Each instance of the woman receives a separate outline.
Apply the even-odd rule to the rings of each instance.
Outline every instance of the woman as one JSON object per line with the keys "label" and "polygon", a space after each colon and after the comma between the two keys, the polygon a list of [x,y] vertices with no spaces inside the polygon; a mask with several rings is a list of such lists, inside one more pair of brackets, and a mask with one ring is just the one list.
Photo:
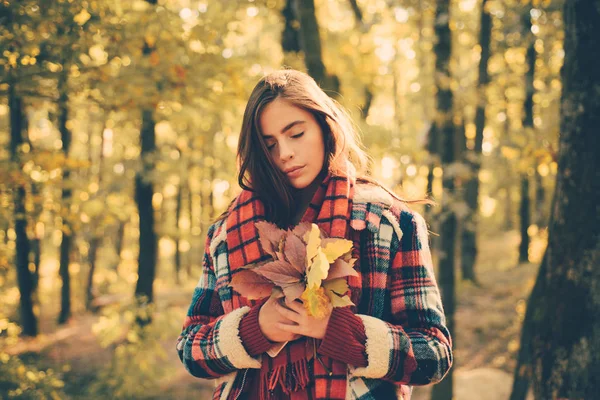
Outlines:
{"label": "woman", "polygon": [[[327,96],[308,75],[294,70],[280,70],[262,78],[252,92],[244,114],[238,149],[239,181],[243,191],[208,231],[202,274],[177,343],[178,353],[187,370],[194,376],[218,380],[213,399],[410,399],[412,386],[439,382],[452,365],[451,342],[429,252],[427,226],[420,215],[407,208],[406,203],[363,174],[367,159],[360,146],[349,118],[338,104]],[[328,237],[352,239],[357,276],[347,277],[353,306],[329,309],[324,319],[309,316],[299,300],[292,302],[270,298],[259,301],[249,301],[230,288],[231,279],[243,266],[269,260],[270,256],[262,250],[255,223],[265,220],[289,229],[300,222],[315,222]],[[310,342],[315,346],[315,357],[307,350]]]}

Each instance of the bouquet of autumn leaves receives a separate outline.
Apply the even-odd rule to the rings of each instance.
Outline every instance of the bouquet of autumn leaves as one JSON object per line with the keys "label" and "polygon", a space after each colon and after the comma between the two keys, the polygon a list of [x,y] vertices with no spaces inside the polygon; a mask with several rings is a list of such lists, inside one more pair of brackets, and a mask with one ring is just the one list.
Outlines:
{"label": "bouquet of autumn leaves", "polygon": [[301,298],[308,314],[318,318],[326,317],[329,303],[335,308],[354,304],[346,294],[348,290],[347,276],[358,276],[357,272],[352,267],[356,260],[351,258],[352,240],[325,237],[315,223],[301,223],[291,230],[284,230],[269,222],[262,221],[255,224],[258,230],[260,243],[264,251],[273,257],[273,260],[260,264],[253,264],[245,267],[233,276],[230,286],[241,295],[251,300],[263,298],[270,295],[278,297],[285,296],[289,302]]}

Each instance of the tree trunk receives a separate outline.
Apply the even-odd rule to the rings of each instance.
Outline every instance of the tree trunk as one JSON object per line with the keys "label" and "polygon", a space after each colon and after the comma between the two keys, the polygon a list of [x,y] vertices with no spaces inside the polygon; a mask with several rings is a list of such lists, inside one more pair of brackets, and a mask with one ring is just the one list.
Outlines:
{"label": "tree trunk", "polygon": [[[534,44],[536,39],[532,36],[531,29],[531,17],[528,11],[523,17],[524,34],[528,41],[527,58],[528,71],[525,76],[525,92],[523,124],[524,133],[528,143],[531,139],[534,126],[533,104],[535,67],[536,55]],[[531,224],[531,203],[529,193],[529,179],[527,171],[522,171],[521,180],[521,189],[520,224],[521,242],[519,248],[519,262],[527,262],[529,258],[528,251],[530,239],[529,240],[528,229]]]}
{"label": "tree trunk", "polygon": [[[135,293],[136,300],[141,307],[153,302],[153,284],[155,279],[158,247],[157,236],[155,230],[155,218],[152,201],[154,193],[154,188],[151,178],[154,167],[154,162],[151,158],[156,149],[155,121],[152,108],[143,108],[141,114],[142,122],[140,138],[142,169],[135,175],[135,200],[138,208],[139,226],[138,279],[136,284]],[[147,313],[139,313],[136,319],[138,324],[142,326],[151,322],[151,315]],[[149,56],[154,50],[153,45],[145,42],[142,52],[144,56]],[[157,5],[157,0],[145,0],[152,5]]]}
{"label": "tree trunk", "polygon": [[[190,243],[190,251],[186,265],[186,275],[188,279],[192,277],[192,261],[195,253],[193,244],[196,242],[193,240],[194,224],[194,212],[192,186],[188,180],[187,185],[188,189],[187,193],[188,201],[188,215],[190,219],[190,233],[189,237]],[[204,253],[200,253],[199,256]]]}
{"label": "tree trunk", "polygon": [[534,205],[535,209],[535,222],[537,226],[541,228],[545,227],[547,223],[546,219],[545,190],[543,183],[543,176],[538,172],[536,167],[535,178],[535,201]]}
{"label": "tree trunk", "polygon": [[528,262],[529,258],[529,243],[530,243],[528,231],[530,223],[530,208],[529,185],[529,178],[527,174],[523,173],[520,180],[521,184],[521,199],[519,216],[520,214],[520,230],[521,240],[519,248],[519,262]]}
{"label": "tree trunk", "polygon": [[[456,158],[455,128],[453,124],[453,95],[449,83],[450,72],[449,67],[451,52],[451,34],[449,26],[449,0],[441,0],[437,2],[435,31],[437,38],[437,42],[435,46],[436,62],[437,107],[436,128],[443,145],[440,152],[442,164],[445,167],[454,162]],[[443,181],[444,194],[442,200],[443,211],[444,217],[440,223],[440,246],[438,270],[439,274],[439,284],[447,320],[447,326],[452,335],[454,334],[455,286],[455,273],[454,269],[455,259],[455,244],[457,224],[457,220],[450,203],[449,196],[454,194],[454,176],[450,176],[444,170]],[[453,370],[451,369],[443,381],[433,387],[431,396],[432,400],[450,400],[453,396]]]}
{"label": "tree trunk", "polygon": [[121,253],[123,249],[124,237],[126,222],[124,221],[119,221],[119,224],[117,230],[116,236],[115,251],[117,255],[117,261],[115,266],[114,267],[115,271],[118,274],[120,262],[121,260]]}
{"label": "tree trunk", "polygon": [[[88,256],[88,264],[89,266],[87,283],[86,288],[86,308],[88,311],[92,311],[92,304],[96,294],[94,287],[94,274],[96,269],[97,255],[98,248],[102,245],[102,236],[98,232],[98,228],[96,223],[92,223],[90,226],[90,240]],[[97,179],[98,187],[101,188],[103,181],[104,153],[104,127],[101,131],[100,140],[100,148],[98,160],[98,172]],[[91,151],[90,153],[90,163],[92,162]],[[91,137],[89,142],[92,142]]]}
{"label": "tree trunk", "polygon": [[[38,299],[37,295],[37,291],[39,282],[39,276],[41,260],[41,240],[42,238],[35,228],[33,229],[34,235],[30,242],[31,248],[31,252],[33,255],[33,262],[34,266],[33,277],[33,290],[35,298]],[[39,195],[39,186],[35,183],[31,183],[31,194],[34,199]],[[42,212],[42,206],[40,206],[38,210],[37,208],[35,214],[36,220]]]}
{"label": "tree trunk", "polygon": [[300,44],[305,56],[305,63],[308,73],[321,87],[325,91],[334,97],[339,94],[340,86],[338,77],[334,75],[328,75],[322,59],[321,38],[320,39],[319,28],[315,12],[314,0],[295,0],[294,8],[296,17],[300,23]]}
{"label": "tree trunk", "polygon": [[93,283],[94,275],[96,267],[97,255],[98,248],[101,244],[101,238],[99,237],[92,236],[89,247],[88,258],[89,267],[87,283],[86,288],[86,308],[88,311],[92,311],[92,304],[95,297],[95,293]]}
{"label": "tree trunk", "polygon": [[505,188],[506,194],[506,200],[504,204],[505,208],[504,229],[506,231],[510,231],[514,228],[513,221],[512,193],[512,187],[509,180]]}
{"label": "tree trunk", "polygon": [[481,6],[481,12],[479,41],[481,48],[481,56],[479,66],[478,91],[478,100],[475,120],[476,132],[474,149],[467,152],[468,156],[464,160],[469,166],[472,174],[465,186],[465,199],[469,212],[464,221],[462,233],[462,247],[461,256],[463,280],[468,280],[476,283],[475,265],[477,254],[477,228],[479,208],[479,172],[481,168],[481,162],[483,135],[483,131],[485,127],[485,113],[487,101],[486,96],[486,90],[489,80],[487,69],[490,56],[491,16],[486,10],[487,0],[483,0]]}
{"label": "tree trunk", "polygon": [[175,281],[178,286],[180,284],[181,262],[180,240],[181,234],[181,230],[179,222],[181,215],[182,205],[183,185],[183,181],[181,181],[178,190],[176,200],[176,224],[175,222],[176,228],[175,255],[175,261],[174,259],[175,269]]}
{"label": "tree trunk", "polygon": [[141,155],[143,166],[142,171],[137,173],[135,179],[135,200],[138,208],[139,218],[139,228],[140,232],[139,241],[138,268],[138,278],[135,291],[136,298],[144,297],[147,302],[153,302],[153,284],[155,276],[157,257],[157,239],[154,227],[154,213],[152,204],[152,200],[154,192],[153,184],[148,180],[149,176],[153,169],[153,162],[148,160],[156,148],[155,135],[155,122],[153,118],[153,111],[149,109],[144,109],[142,113],[141,146]]}
{"label": "tree trunk", "polygon": [[[59,325],[67,322],[71,315],[71,297],[69,267],[72,238],[73,233],[70,222],[70,205],[72,192],[69,185],[70,171],[66,165],[63,169],[63,186],[61,200],[61,208],[67,211],[63,212],[62,225],[62,236],[60,248],[60,259],[59,274],[62,281],[61,294],[61,310],[58,319]],[[61,134],[62,146],[62,150],[66,158],[68,158],[71,141],[71,133],[67,126],[68,118],[68,79],[67,72],[60,74],[58,86],[60,95],[59,102],[59,109],[58,128]]]}
{"label": "tree trunk", "polygon": [[[37,320],[33,310],[33,301],[34,279],[32,274],[29,269],[29,257],[30,245],[27,233],[27,224],[25,203],[26,201],[26,191],[24,186],[20,185],[14,190],[14,226],[16,237],[16,245],[15,264],[17,272],[17,279],[20,296],[20,323],[22,327],[22,334],[28,336],[37,336],[38,331]],[[24,114],[22,100],[17,95],[15,89],[14,84],[9,84],[10,129],[11,136],[10,143],[10,156],[13,163],[20,163],[19,146],[23,144],[23,138],[22,134]]]}
{"label": "tree trunk", "polygon": [[[565,35],[565,55],[562,73],[563,91],[561,101],[561,134],[559,145],[557,180],[549,226],[548,246],[529,302],[524,323],[521,347],[528,357],[520,357],[515,375],[520,379],[525,379],[530,371],[535,399],[593,399],[600,393],[600,381],[597,377],[600,366],[600,319],[594,317],[600,314],[600,301],[597,296],[600,279],[600,216],[597,201],[600,197],[600,158],[596,157],[600,149],[596,130],[600,123],[600,103],[597,96],[600,91],[600,77],[597,67],[599,60],[596,38],[600,37],[600,0],[589,1],[575,0],[564,3]],[[513,387],[514,399],[519,399]]]}
{"label": "tree trunk", "polygon": [[299,35],[299,31],[297,27],[299,23],[296,17],[293,4],[295,0],[286,0],[286,4],[282,11],[282,15],[284,19],[284,29],[281,36],[282,50],[285,52],[297,53],[301,51]]}

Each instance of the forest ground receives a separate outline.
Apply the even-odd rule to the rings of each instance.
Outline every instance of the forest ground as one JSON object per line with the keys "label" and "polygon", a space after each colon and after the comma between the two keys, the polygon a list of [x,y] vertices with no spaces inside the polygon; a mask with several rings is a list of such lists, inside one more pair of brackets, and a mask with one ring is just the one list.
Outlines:
{"label": "forest ground", "polygon": [[[454,398],[458,400],[484,399],[493,400],[507,400],[510,393],[520,336],[521,321],[524,316],[526,301],[533,285],[546,242],[545,231],[534,237],[530,249],[531,263],[521,264],[517,263],[518,232],[510,231],[491,234],[482,234],[480,238],[480,250],[476,270],[480,285],[459,282],[456,289],[457,295],[456,332],[453,337],[454,345]],[[43,364],[64,372],[65,391],[74,398],[83,398],[84,389],[111,360],[111,350],[101,347],[92,327],[98,320],[99,316],[78,312],[66,326],[58,327],[54,323],[56,315],[42,315],[40,326],[41,335],[37,339],[20,341],[10,353],[35,355]],[[159,389],[142,398],[148,399],[209,399],[213,383],[192,377],[182,366],[175,350],[175,341],[179,332],[177,325],[168,327],[172,331],[161,344],[167,355],[166,360],[160,361],[173,372],[159,380]],[[176,313],[182,321],[189,303],[195,282],[189,282],[181,288],[159,289],[156,295],[156,303],[168,304],[170,312]],[[414,387],[413,400],[428,400],[430,387]]]}

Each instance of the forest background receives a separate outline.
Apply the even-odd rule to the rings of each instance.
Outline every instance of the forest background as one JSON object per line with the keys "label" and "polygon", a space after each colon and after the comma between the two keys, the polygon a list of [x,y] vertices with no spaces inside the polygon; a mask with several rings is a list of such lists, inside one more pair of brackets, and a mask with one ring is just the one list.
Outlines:
{"label": "forest background", "polygon": [[551,204],[558,172],[564,31],[563,0],[238,0],[86,0],[21,1],[0,0],[0,398],[209,398],[212,383],[190,377],[177,358],[175,343],[200,272],[207,227],[238,192],[235,153],[244,105],[253,86],[263,74],[284,66],[306,71],[352,114],[372,160],[371,174],[406,198],[432,197],[439,205],[431,208],[415,207],[429,221],[434,262],[455,347],[455,365],[440,386],[414,389],[415,399],[488,399],[525,398],[532,369],[527,354],[519,356],[521,331],[530,295],[547,246]]}

